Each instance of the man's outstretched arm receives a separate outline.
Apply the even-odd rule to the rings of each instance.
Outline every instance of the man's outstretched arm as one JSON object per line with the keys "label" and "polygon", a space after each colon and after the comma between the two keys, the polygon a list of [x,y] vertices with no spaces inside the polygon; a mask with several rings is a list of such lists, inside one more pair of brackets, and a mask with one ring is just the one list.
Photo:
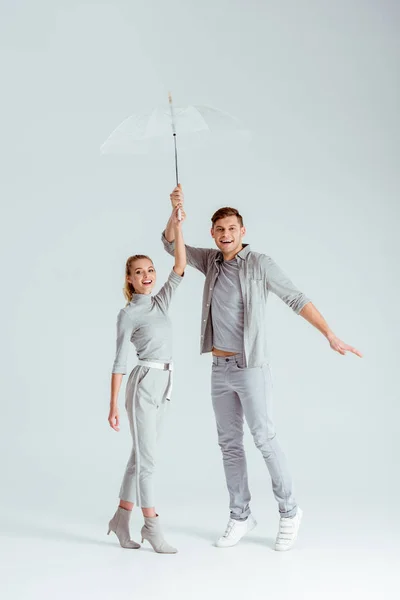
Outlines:
{"label": "man's outstretched arm", "polygon": [[300,315],[320,331],[328,340],[332,349],[343,355],[347,352],[351,352],[362,358],[361,353],[338,338],[332,331],[323,317],[307,296],[300,291],[280,268],[271,257],[264,255],[261,260],[266,273],[266,281],[268,288],[289,306],[295,313]]}
{"label": "man's outstretched arm", "polygon": [[345,343],[337,337],[329,327],[323,316],[321,314],[313,304],[312,302],[308,302],[302,309],[299,314],[321,332],[328,340],[332,349],[337,352],[343,355],[347,352],[351,352],[360,357],[363,355],[355,348]]}

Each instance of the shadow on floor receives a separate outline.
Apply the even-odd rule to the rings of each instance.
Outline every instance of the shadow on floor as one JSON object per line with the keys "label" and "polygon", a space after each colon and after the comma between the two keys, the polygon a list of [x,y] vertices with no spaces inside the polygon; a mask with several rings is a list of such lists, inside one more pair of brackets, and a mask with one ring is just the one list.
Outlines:
{"label": "shadow on floor", "polygon": [[[44,526],[26,522],[12,523],[8,522],[6,527],[2,527],[2,534],[6,536],[13,537],[30,538],[82,544],[87,545],[94,545],[103,547],[107,545],[112,546],[120,547],[117,538],[111,533],[109,537],[110,541],[104,538],[104,541],[95,538],[90,535],[82,535],[71,532],[52,526]],[[103,535],[106,538],[106,530]]]}
{"label": "shadow on floor", "polygon": [[[182,525],[184,526],[175,525],[168,528],[171,533],[177,533],[202,539],[208,542],[213,547],[218,536],[218,532],[216,531],[207,530],[191,525]],[[254,535],[250,534],[244,537],[239,543],[242,544],[252,543],[273,549],[274,548],[275,540],[271,538],[258,537]]]}
{"label": "shadow on floor", "polygon": [[253,535],[249,534],[251,535],[245,536],[242,541],[248,543],[256,544],[270,549],[274,549],[275,545],[275,539],[271,538],[257,537]]}
{"label": "shadow on floor", "polygon": [[[110,547],[121,548],[115,535],[112,531],[107,539],[105,529],[104,534],[104,539],[97,538],[88,534],[79,534],[56,526],[39,524],[26,521],[16,522],[9,521],[2,524],[1,529],[3,535],[11,537],[24,538],[30,538],[71,543],[104,547],[108,545]],[[210,547],[215,546],[215,542],[218,537],[218,531],[202,528],[189,524],[187,525],[171,525],[166,533],[166,537],[175,533],[197,538],[206,541]],[[240,545],[255,544],[273,549],[275,541],[271,538],[258,537],[251,533],[239,541]],[[152,551],[154,550],[146,544],[141,549]],[[135,539],[134,533],[132,538]]]}
{"label": "shadow on floor", "polygon": [[167,528],[171,533],[175,533],[182,534],[197,538],[202,539],[210,543],[212,546],[217,536],[215,531],[206,530],[192,525],[172,525]]}

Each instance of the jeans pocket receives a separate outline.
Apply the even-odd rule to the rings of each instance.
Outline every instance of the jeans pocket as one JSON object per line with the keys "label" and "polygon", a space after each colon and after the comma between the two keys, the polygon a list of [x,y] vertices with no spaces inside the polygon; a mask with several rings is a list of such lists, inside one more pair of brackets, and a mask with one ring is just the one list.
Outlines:
{"label": "jeans pocket", "polygon": [[237,357],[235,357],[235,364],[236,370],[245,371],[246,371],[252,368],[247,366],[245,364],[245,359],[243,355],[237,355]]}

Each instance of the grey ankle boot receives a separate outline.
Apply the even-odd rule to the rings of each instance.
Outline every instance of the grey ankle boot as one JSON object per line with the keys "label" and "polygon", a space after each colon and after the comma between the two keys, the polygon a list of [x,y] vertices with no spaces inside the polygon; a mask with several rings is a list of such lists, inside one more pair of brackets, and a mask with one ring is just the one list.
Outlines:
{"label": "grey ankle boot", "polygon": [[161,553],[173,554],[178,552],[177,549],[169,545],[164,539],[163,535],[161,531],[159,519],[158,515],[155,517],[145,517],[145,523],[141,531],[142,541],[147,540],[151,544],[153,548],[156,552]]}
{"label": "grey ankle boot", "polygon": [[131,511],[118,507],[118,508],[113,517],[109,523],[108,536],[112,530],[119,539],[120,544],[122,548],[136,549],[140,548],[140,544],[130,539],[129,524],[131,513]]}

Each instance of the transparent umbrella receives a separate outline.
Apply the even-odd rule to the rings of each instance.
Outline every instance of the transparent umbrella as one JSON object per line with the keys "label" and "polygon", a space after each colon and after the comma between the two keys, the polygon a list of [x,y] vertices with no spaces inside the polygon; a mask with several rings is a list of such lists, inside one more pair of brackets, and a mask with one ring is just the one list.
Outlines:
{"label": "transparent umbrella", "polygon": [[[185,107],[173,107],[171,95],[169,95],[169,106],[154,109],[130,116],[117,126],[100,148],[101,154],[143,154],[162,151],[171,152],[174,146],[175,154],[175,168],[176,182],[179,183],[177,145],[181,148],[196,147],[206,147],[212,141],[245,141],[250,139],[250,132],[243,127],[239,120],[226,112],[207,106],[194,105]],[[172,146],[171,136],[175,145]]]}

